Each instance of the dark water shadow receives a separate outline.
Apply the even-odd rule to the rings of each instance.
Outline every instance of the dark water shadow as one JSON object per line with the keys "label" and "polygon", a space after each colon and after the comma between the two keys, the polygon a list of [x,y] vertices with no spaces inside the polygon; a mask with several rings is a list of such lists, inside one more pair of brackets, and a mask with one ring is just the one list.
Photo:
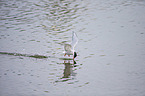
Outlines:
{"label": "dark water shadow", "polygon": [[65,63],[66,59],[69,63],[69,60],[73,60],[73,58],[59,58],[60,60],[64,60]]}
{"label": "dark water shadow", "polygon": [[0,54],[5,55],[20,56],[25,57],[29,57],[33,58],[42,59],[51,58],[51,56],[47,56],[35,54],[36,55],[27,54],[15,53],[2,52],[0,52]]}

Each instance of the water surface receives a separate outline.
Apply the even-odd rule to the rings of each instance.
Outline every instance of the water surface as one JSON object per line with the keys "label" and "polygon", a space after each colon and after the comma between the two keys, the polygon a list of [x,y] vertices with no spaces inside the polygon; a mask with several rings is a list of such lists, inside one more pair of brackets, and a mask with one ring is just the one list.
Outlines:
{"label": "water surface", "polygon": [[[0,96],[31,96],[35,95],[44,96],[106,96],[145,96],[145,59],[145,8],[145,0],[71,0],[21,0],[1,0],[0,3],[0,71]],[[77,58],[73,61],[72,58],[64,57],[63,50],[63,44],[71,42],[72,31],[76,32],[79,39],[78,45],[75,47],[78,54]]]}

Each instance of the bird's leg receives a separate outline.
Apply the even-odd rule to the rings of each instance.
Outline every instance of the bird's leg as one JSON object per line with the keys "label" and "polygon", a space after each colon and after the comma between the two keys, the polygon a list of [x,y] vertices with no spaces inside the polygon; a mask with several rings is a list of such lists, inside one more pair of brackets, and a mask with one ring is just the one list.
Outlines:
{"label": "bird's leg", "polygon": [[71,56],[69,55],[68,55],[69,57]]}
{"label": "bird's leg", "polygon": [[66,56],[66,53],[63,55]]}

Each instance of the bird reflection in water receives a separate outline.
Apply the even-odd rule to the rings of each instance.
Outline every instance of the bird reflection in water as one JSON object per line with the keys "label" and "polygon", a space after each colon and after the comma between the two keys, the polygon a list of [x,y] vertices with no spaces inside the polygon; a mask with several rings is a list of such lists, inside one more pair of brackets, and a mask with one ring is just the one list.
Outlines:
{"label": "bird reflection in water", "polygon": [[73,72],[72,68],[73,68],[76,63],[73,59],[73,64],[70,63],[70,59],[68,62],[64,61],[65,68],[64,71],[63,75],[65,75],[61,78],[69,78],[69,77],[74,75]]}
{"label": "bird reflection in water", "polygon": [[74,59],[72,63],[72,60],[64,60],[64,63],[63,63],[65,66],[63,74],[64,75],[60,78],[61,79],[55,82],[64,82],[70,80],[74,80],[76,75],[75,71],[74,73],[75,67],[77,67],[77,65],[75,64],[77,64],[75,60]]}

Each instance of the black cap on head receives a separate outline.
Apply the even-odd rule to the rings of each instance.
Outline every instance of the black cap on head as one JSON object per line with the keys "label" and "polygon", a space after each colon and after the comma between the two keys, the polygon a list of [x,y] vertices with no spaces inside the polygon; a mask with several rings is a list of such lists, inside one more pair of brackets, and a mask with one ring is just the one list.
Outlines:
{"label": "black cap on head", "polygon": [[77,56],[77,53],[75,51],[74,53],[74,58],[78,57]]}

